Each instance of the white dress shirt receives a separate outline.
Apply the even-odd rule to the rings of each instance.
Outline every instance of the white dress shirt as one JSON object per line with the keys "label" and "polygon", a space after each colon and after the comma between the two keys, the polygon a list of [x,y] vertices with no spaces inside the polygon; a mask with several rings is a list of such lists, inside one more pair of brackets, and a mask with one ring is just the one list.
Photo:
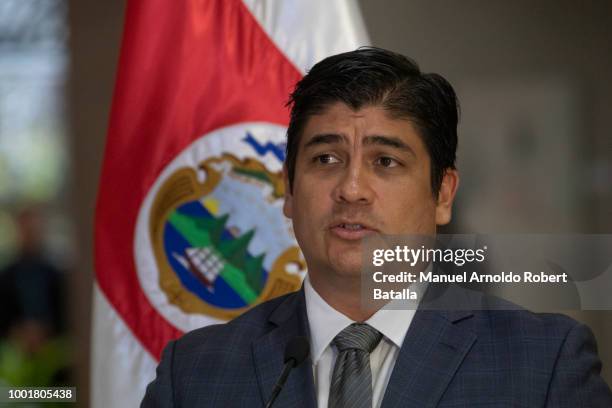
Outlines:
{"label": "white dress shirt", "polygon": [[[312,357],[315,388],[319,408],[327,408],[332,373],[337,355],[336,347],[331,344],[335,336],[354,321],[331,307],[313,288],[307,275],[304,283],[305,297],[310,333],[311,359]],[[414,316],[415,310],[393,310],[381,309],[365,322],[383,334],[382,340],[370,355],[370,365],[372,373],[373,389],[373,407],[380,407],[390,377],[405,336]]]}

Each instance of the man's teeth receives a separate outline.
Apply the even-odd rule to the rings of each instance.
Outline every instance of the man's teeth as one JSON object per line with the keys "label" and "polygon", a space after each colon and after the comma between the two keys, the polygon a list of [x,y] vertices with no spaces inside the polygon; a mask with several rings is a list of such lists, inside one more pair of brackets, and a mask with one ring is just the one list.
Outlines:
{"label": "man's teeth", "polygon": [[342,224],[342,228],[348,229],[351,230],[359,230],[363,228],[364,227],[360,224]]}

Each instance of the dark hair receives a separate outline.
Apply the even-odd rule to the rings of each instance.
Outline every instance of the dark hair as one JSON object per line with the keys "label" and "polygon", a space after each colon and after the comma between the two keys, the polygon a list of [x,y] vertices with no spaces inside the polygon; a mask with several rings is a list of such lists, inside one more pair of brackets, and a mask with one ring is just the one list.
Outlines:
{"label": "dark hair", "polygon": [[356,110],[365,106],[380,105],[394,118],[408,119],[412,121],[424,143],[431,158],[431,184],[433,195],[437,197],[445,170],[455,168],[457,141],[458,103],[452,86],[441,76],[435,73],[425,74],[421,72],[417,64],[405,56],[386,50],[374,47],[362,47],[357,50],[331,56],[314,65],[310,71],[297,83],[287,105],[291,107],[290,121],[287,133],[286,161],[290,190],[292,190],[297,156],[301,134],[308,119],[312,116],[323,112],[331,103],[342,102]]}

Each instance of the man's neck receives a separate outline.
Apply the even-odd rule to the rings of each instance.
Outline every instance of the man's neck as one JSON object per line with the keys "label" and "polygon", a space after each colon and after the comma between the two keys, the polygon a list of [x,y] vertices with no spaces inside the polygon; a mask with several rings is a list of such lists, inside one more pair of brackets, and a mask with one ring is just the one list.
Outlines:
{"label": "man's neck", "polygon": [[367,309],[363,307],[361,299],[361,284],[360,279],[353,280],[349,279],[336,285],[331,285],[327,282],[323,283],[311,276],[310,281],[313,288],[326,303],[339,312],[343,314],[352,320],[358,322],[363,322],[370,318],[377,310],[370,308]]}

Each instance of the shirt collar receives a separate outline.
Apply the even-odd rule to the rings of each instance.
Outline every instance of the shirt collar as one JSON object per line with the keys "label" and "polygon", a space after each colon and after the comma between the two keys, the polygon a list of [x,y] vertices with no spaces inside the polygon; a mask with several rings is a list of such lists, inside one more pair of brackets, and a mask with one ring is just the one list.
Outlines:
{"label": "shirt collar", "polygon": [[324,351],[338,333],[353,322],[352,320],[329,305],[313,288],[307,275],[304,282],[305,299],[311,338],[311,354],[313,362],[317,363]]}
{"label": "shirt collar", "polygon": [[[307,275],[304,282],[305,299],[311,338],[311,352],[312,360],[316,364],[325,350],[339,332],[355,322],[332,307],[314,290]],[[401,310],[381,309],[365,322],[380,332],[397,347],[401,348],[404,339],[416,310]]]}

